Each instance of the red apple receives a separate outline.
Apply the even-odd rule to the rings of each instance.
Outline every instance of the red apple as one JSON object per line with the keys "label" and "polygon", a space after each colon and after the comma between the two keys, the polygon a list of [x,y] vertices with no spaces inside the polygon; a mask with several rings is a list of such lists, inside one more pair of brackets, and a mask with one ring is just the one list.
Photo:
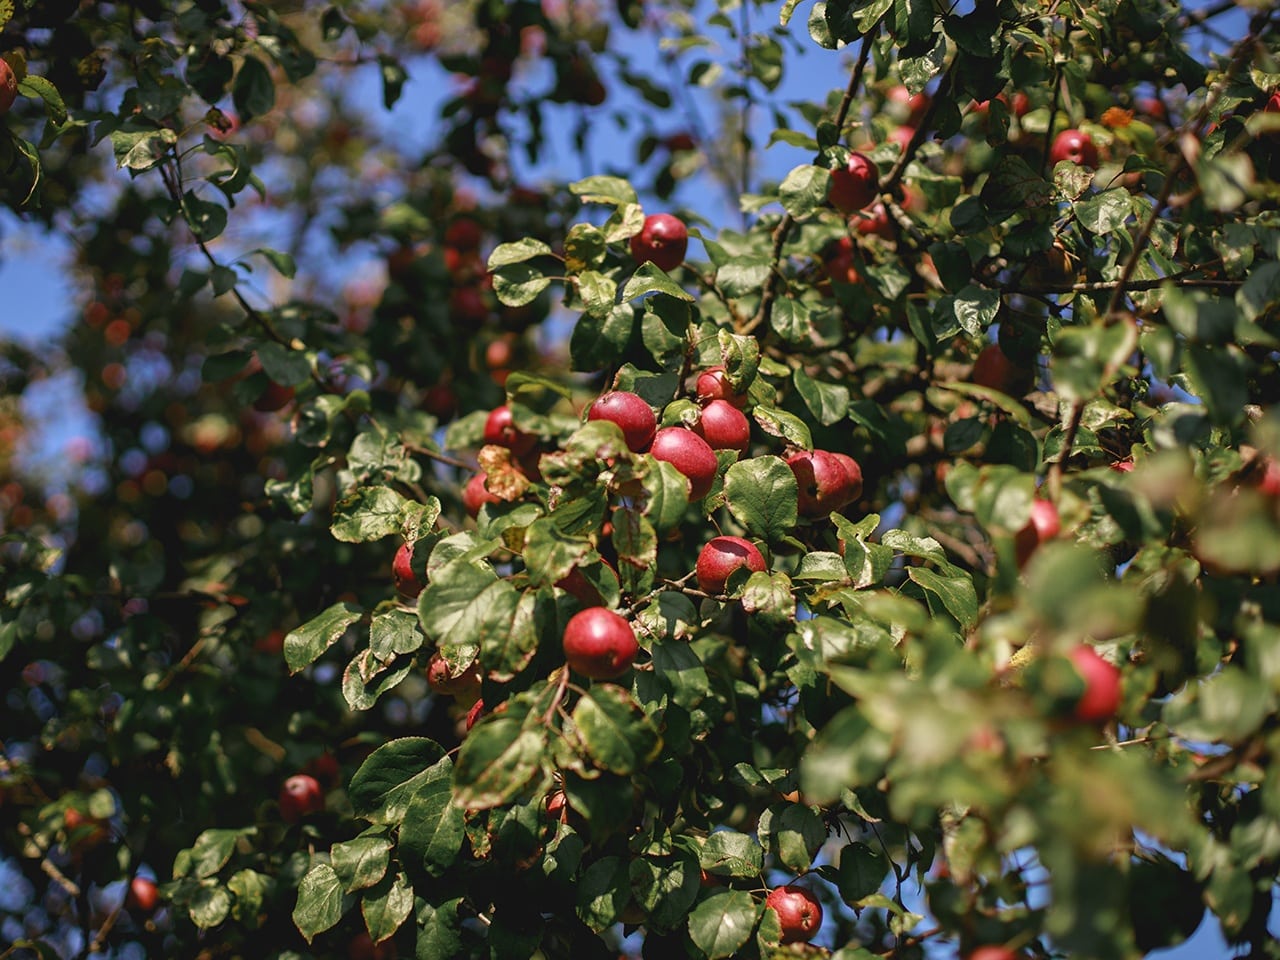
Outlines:
{"label": "red apple", "polygon": [[860,152],[852,152],[845,168],[831,171],[831,175],[828,197],[833,206],[847,214],[868,207],[878,194],[878,170],[870,158]]}
{"label": "red apple", "polygon": [[718,468],[718,462],[712,449],[707,442],[691,430],[681,427],[670,427],[658,430],[648,452],[656,459],[669,462],[691,482],[690,500],[695,501],[701,500],[711,490]]}
{"label": "red apple", "polygon": [[1271,498],[1280,498],[1280,461],[1266,455],[1262,460],[1261,470],[1257,476],[1257,489],[1264,495]]}
{"label": "red apple", "polygon": [[853,479],[845,464],[828,451],[816,450],[811,452],[801,450],[793,453],[787,458],[787,462],[796,477],[799,487],[798,508],[801,515],[812,518],[823,517],[845,506],[862,491],[854,489]]}
{"label": "red apple", "polygon": [[745,407],[749,399],[746,394],[736,392],[731,386],[725,366],[714,366],[700,373],[697,378],[695,387],[697,397],[700,402],[715,400],[723,400],[739,408]]}
{"label": "red apple", "polygon": [[469,516],[476,519],[482,506],[487,503],[501,503],[501,499],[487,489],[485,485],[486,475],[483,471],[471,476],[464,488],[462,498],[464,507]]}
{"label": "red apple", "polygon": [[304,774],[298,774],[287,779],[281,789],[278,798],[282,818],[287,822],[293,823],[305,816],[322,810],[324,806],[324,797],[319,783],[311,776]]}
{"label": "red apple", "polygon": [[463,286],[451,291],[449,299],[450,312],[453,319],[463,325],[477,324],[486,320],[489,314],[489,309],[483,293],[480,289],[474,286]]}
{"label": "red apple", "polygon": [[702,549],[696,562],[696,574],[699,588],[707,593],[717,595],[723,593],[728,578],[735,570],[744,567],[753,572],[765,571],[766,567],[764,557],[756,546],[749,541],[736,536],[719,536],[710,540]]}
{"label": "red apple", "polygon": [[1271,95],[1264,107],[1264,112],[1271,113],[1280,113],[1280,88]]}
{"label": "red apple", "polygon": [[1114,471],[1120,473],[1126,473],[1131,472],[1134,468],[1134,461],[1130,458],[1113,462],[1109,464],[1109,468]]}
{"label": "red apple", "polygon": [[975,384],[1007,394],[1012,394],[1023,373],[995,343],[987,345],[979,354],[975,361],[971,374],[971,381]]}
{"label": "red apple", "polygon": [[592,679],[604,680],[618,677],[632,665],[640,649],[631,626],[622,616],[604,607],[591,607],[576,613],[566,624],[563,639],[564,654],[571,669]]}
{"label": "red apple", "polygon": [[483,239],[483,228],[473,219],[466,217],[462,217],[453,221],[445,231],[444,242],[448,247],[462,251],[473,251],[478,249]]}
{"label": "red apple", "polygon": [[15,101],[18,93],[16,75],[8,63],[0,58],[0,116],[7,114]]}
{"label": "red apple", "polygon": [[470,731],[478,721],[485,713],[485,707],[483,699],[477,699],[467,712],[465,720],[465,727],[466,731]]}
{"label": "red apple", "polygon": [[740,454],[744,454],[750,445],[750,424],[743,411],[724,400],[712,400],[704,406],[697,422],[692,429],[707,442],[713,450],[735,450]]}
{"label": "red apple", "polygon": [[1121,686],[1120,671],[1112,664],[1100,656],[1093,647],[1083,644],[1073,647],[1068,656],[1085,683],[1085,690],[1073,708],[1073,717],[1081,723],[1100,723],[1111,719],[1119,708],[1121,700]]}
{"label": "red apple", "polygon": [[633,257],[639,265],[651,261],[661,269],[668,272],[679,266],[684,260],[687,251],[688,233],[684,223],[671,214],[662,213],[647,216],[640,232],[631,237],[630,246]]}
{"label": "red apple", "polygon": [[1060,519],[1056,506],[1048,500],[1033,500],[1030,517],[1027,524],[1015,534],[1015,547],[1016,561],[1019,568],[1023,567],[1040,544],[1057,536],[1060,530]]}
{"label": "red apple", "polygon": [[634,452],[642,452],[648,448],[656,433],[656,418],[652,408],[637,394],[625,391],[614,391],[598,397],[588,410],[588,420],[605,420],[615,423],[622,431],[628,448]]}
{"label": "red apple", "polygon": [[437,650],[432,655],[426,668],[426,677],[429,685],[434,693],[452,696],[464,696],[478,693],[482,682],[478,663],[473,663],[460,674],[454,674],[450,665]]}
{"label": "red apple", "polygon": [[557,820],[562,822],[568,817],[568,805],[566,793],[561,789],[556,789],[548,795],[545,801],[545,809],[548,816],[551,820]]}
{"label": "red apple", "polygon": [[531,452],[537,443],[537,438],[520,430],[515,426],[509,406],[504,404],[492,410],[485,422],[483,437],[485,443],[509,448],[517,456]]}
{"label": "red apple", "polygon": [[778,917],[781,930],[781,944],[811,941],[819,930],[823,917],[823,910],[816,896],[807,888],[794,884],[790,884],[770,890],[765,902],[766,908],[774,910]]}
{"label": "red apple", "polygon": [[1028,95],[1022,92],[1019,92],[1014,95],[1012,103],[1013,112],[1015,116],[1021,118],[1030,110],[1031,105]]}
{"label": "red apple", "polygon": [[131,910],[137,910],[148,914],[154,911],[159,901],[158,889],[156,883],[149,878],[141,876],[134,876],[131,880],[126,898],[126,907]]}
{"label": "red apple", "polygon": [[849,497],[850,503],[861,496],[863,487],[863,478],[860,466],[855,459],[846,454],[836,452],[831,455],[842,464],[848,476],[853,489]]}
{"label": "red apple", "polygon": [[997,945],[984,945],[978,947],[967,955],[965,960],[1019,960],[1020,955],[1009,947]]}
{"label": "red apple", "polygon": [[413,555],[413,548],[411,544],[405,542],[398,549],[393,560],[392,573],[397,590],[403,596],[409,599],[416,598],[423,588],[424,584],[417,576],[412,567]]}
{"label": "red apple", "polygon": [[854,244],[851,236],[842,236],[826,249],[823,264],[824,270],[831,281],[855,285],[863,281],[857,269],[857,259],[854,253]]}
{"label": "red apple", "polygon": [[1078,165],[1092,168],[1098,166],[1098,152],[1096,146],[1088,134],[1073,128],[1069,128],[1058,133],[1052,144],[1049,157],[1051,166],[1064,160],[1068,160]]}
{"label": "red apple", "polygon": [[865,235],[875,235],[887,239],[893,239],[893,225],[886,207],[882,202],[877,201],[870,207],[869,211],[857,212],[850,219],[850,225],[858,232]]}
{"label": "red apple", "polygon": [[348,960],[395,960],[397,953],[394,942],[388,939],[375,944],[367,931],[360,931],[349,941],[347,949]]}

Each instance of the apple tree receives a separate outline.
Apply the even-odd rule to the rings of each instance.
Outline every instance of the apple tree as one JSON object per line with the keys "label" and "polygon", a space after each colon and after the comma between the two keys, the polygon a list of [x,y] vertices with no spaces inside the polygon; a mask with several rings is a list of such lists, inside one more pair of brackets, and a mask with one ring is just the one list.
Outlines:
{"label": "apple tree", "polygon": [[[254,2],[0,3],[0,187],[9,226],[73,249],[65,332],[5,342],[0,409],[0,662],[6,667],[0,764],[0,948],[4,956],[545,957],[1128,958],[1183,941],[1204,922],[1250,957],[1280,957],[1271,917],[1280,858],[1280,508],[1280,35],[1271,3],[798,0]],[[60,446],[60,416],[81,405],[92,429]],[[73,402],[40,413],[55,384]]]}

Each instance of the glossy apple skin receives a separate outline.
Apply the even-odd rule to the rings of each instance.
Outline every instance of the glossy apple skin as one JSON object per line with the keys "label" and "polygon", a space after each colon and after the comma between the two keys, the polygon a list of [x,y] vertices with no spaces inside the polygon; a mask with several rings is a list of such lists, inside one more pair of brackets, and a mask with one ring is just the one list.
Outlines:
{"label": "glossy apple skin", "polygon": [[878,196],[878,171],[874,163],[864,153],[852,152],[845,168],[831,171],[828,198],[835,208],[847,214],[867,207]]}
{"label": "glossy apple skin", "polygon": [[1071,128],[1062,131],[1057,134],[1052,144],[1049,157],[1051,167],[1064,160],[1068,160],[1078,165],[1094,168],[1098,166],[1098,151],[1092,139],[1080,130]]}
{"label": "glossy apple skin", "polygon": [[311,776],[304,774],[298,774],[287,779],[281,789],[278,799],[282,817],[286,822],[293,823],[305,816],[322,810],[324,806],[324,797],[319,783]]}
{"label": "glossy apple skin", "polygon": [[746,452],[750,444],[750,424],[743,411],[724,400],[712,400],[704,406],[698,421],[692,429],[707,442],[713,450],[736,450],[740,455]]}
{"label": "glossy apple skin", "polygon": [[606,420],[614,423],[622,430],[628,448],[634,452],[644,452],[652,442],[656,431],[656,417],[652,408],[637,394],[625,391],[615,391],[604,394],[591,404],[587,416],[588,420]]}
{"label": "glossy apple skin", "polygon": [[1036,499],[1033,503],[1030,517],[1027,523],[1015,536],[1015,549],[1017,564],[1020,569],[1026,564],[1030,557],[1040,544],[1057,536],[1060,531],[1060,518],[1056,507],[1049,501]]}
{"label": "glossy apple skin", "polygon": [[764,571],[766,567],[764,557],[756,546],[749,541],[735,536],[717,536],[702,547],[696,563],[696,577],[700,589],[707,593],[717,595],[723,593],[728,579],[734,571],[744,566],[752,572]]}
{"label": "glossy apple skin", "polygon": [[669,462],[691,482],[690,500],[695,501],[701,500],[712,488],[718,467],[718,462],[712,449],[703,439],[691,430],[681,427],[668,427],[657,431],[649,452],[656,459]]}
{"label": "glossy apple skin", "polygon": [[521,431],[515,426],[510,408],[505,404],[492,410],[486,420],[483,437],[485,443],[509,448],[517,456],[529,453],[536,446],[537,438]]}
{"label": "glossy apple skin", "polygon": [[735,392],[730,383],[726,369],[722,366],[714,366],[700,373],[695,384],[696,395],[700,402],[708,402],[714,400],[722,400],[740,409],[746,407],[748,400],[747,395]]}
{"label": "glossy apple skin", "polygon": [[476,518],[482,506],[487,503],[498,503],[502,501],[485,487],[486,473],[480,472],[471,477],[464,488],[462,496],[464,507],[469,516]]}
{"label": "glossy apple skin", "polygon": [[770,890],[765,902],[767,908],[772,909],[777,913],[782,933],[780,943],[785,944],[811,941],[818,931],[823,921],[823,910],[816,896],[805,887],[791,884]]}
{"label": "glossy apple skin", "polygon": [[153,880],[142,876],[134,876],[131,880],[126,898],[126,907],[132,910],[137,910],[148,914],[153,912],[158,904],[159,900],[157,885]]}
{"label": "glossy apple skin", "polygon": [[398,548],[394,558],[392,568],[393,578],[398,592],[408,600],[417,597],[424,585],[417,577],[412,567],[413,555],[413,548],[411,544],[405,543]]}
{"label": "glossy apple skin", "polygon": [[1119,669],[1103,658],[1090,646],[1081,644],[1071,650],[1067,656],[1085,681],[1085,691],[1073,708],[1073,718],[1082,723],[1102,723],[1114,717],[1121,703],[1121,681]]}
{"label": "glossy apple skin", "polygon": [[661,213],[647,216],[641,231],[631,237],[630,246],[633,257],[639,265],[650,261],[663,270],[669,272],[683,263],[687,252],[688,234],[685,224],[672,214]]}
{"label": "glossy apple skin", "polygon": [[823,517],[847,505],[861,490],[855,492],[851,476],[843,463],[828,451],[796,451],[787,458],[787,463],[796,477],[799,488],[798,509],[802,516],[813,518]]}
{"label": "glossy apple skin", "polygon": [[18,93],[16,76],[12,69],[7,62],[0,60],[0,116],[7,114],[15,101]]}
{"label": "glossy apple skin", "polygon": [[830,454],[844,467],[852,488],[849,498],[850,503],[862,496],[863,487],[863,476],[860,466],[855,459],[846,454],[834,452]]}
{"label": "glossy apple skin", "polygon": [[592,679],[602,680],[616,678],[630,668],[640,650],[630,624],[620,615],[604,607],[592,607],[576,613],[566,625],[563,637],[563,647],[567,663],[574,671]]}

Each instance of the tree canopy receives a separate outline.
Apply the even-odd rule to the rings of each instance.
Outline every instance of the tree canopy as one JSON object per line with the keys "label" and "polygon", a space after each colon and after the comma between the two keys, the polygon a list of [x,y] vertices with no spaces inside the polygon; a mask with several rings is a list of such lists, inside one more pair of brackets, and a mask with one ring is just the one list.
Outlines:
{"label": "tree canopy", "polygon": [[[1132,958],[1186,940],[1208,915],[1241,956],[1280,958],[1271,918],[1280,853],[1280,415],[1280,12],[1264,0],[1184,7],[1168,0],[719,0],[76,3],[0,0],[0,197],[13,225],[70,243],[74,319],[55,337],[2,341],[0,414],[0,957],[534,958]],[[71,385],[94,430],[63,447],[36,431],[29,399],[52,380]]]}

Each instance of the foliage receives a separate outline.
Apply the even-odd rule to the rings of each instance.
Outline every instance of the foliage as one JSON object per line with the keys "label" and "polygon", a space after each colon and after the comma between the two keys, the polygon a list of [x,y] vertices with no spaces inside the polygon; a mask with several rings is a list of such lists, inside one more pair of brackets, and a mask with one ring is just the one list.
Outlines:
{"label": "foliage", "polygon": [[[1023,956],[1133,957],[1188,937],[1207,908],[1230,942],[1277,957],[1267,926],[1280,858],[1280,783],[1269,761],[1280,745],[1280,423],[1272,409],[1280,367],[1278,14],[1265,4],[1222,4],[1199,15],[1162,0],[979,3],[619,0],[612,11],[552,2],[0,3],[0,51],[19,77],[19,101],[0,121],[0,196],[15,215],[75,238],[83,317],[46,350],[8,345],[0,374],[14,397],[57,371],[76,371],[101,435],[64,492],[21,472],[22,407],[3,401],[0,656],[7,672],[0,782],[5,866],[15,878],[0,930],[15,956],[156,955],[503,957],[907,957],[1001,943]],[[720,450],[711,492],[692,501],[686,477],[584,410],[605,389],[636,392],[664,426],[699,426],[696,375],[719,365],[751,423],[748,451]],[[619,678],[590,681],[564,665],[563,625],[584,606],[607,606],[630,620],[642,653]],[[848,454],[862,485],[833,510],[812,510],[787,458],[802,449]],[[423,77],[462,79],[433,119],[429,149],[375,122]],[[636,266],[628,244],[650,213],[682,213],[695,242],[681,267]],[[750,539],[767,559],[711,595],[692,585],[699,550],[719,533]],[[816,946],[786,946],[766,891],[798,879],[827,905]],[[1120,670],[1120,706],[1106,723],[1081,722],[1077,645],[1089,644]],[[847,217],[827,200],[855,149],[879,169],[879,201]],[[325,808],[287,823],[276,792],[298,772],[320,781]],[[778,91],[816,63],[842,65],[848,87],[784,101]],[[1056,133],[1074,127],[1094,140],[1099,168],[1046,160]],[[584,175],[554,186],[527,179],[565,141]],[[739,225],[715,224],[680,197],[728,195]],[[1220,15],[1239,18],[1244,40],[1193,54]],[[1037,497],[1055,504],[1062,532],[1040,543],[1028,523]],[[163,904],[153,913],[124,895],[133,877],[155,877]],[[806,158],[777,178],[759,170],[783,146]],[[516,432],[486,436],[489,411],[506,404]],[[617,129],[616,150],[592,159],[590,132]],[[372,267],[347,284],[336,266],[372,253]],[[410,578],[390,570],[400,546],[412,547]],[[713,102],[723,122],[700,126],[698,103]],[[482,506],[463,492],[482,469]]]}

